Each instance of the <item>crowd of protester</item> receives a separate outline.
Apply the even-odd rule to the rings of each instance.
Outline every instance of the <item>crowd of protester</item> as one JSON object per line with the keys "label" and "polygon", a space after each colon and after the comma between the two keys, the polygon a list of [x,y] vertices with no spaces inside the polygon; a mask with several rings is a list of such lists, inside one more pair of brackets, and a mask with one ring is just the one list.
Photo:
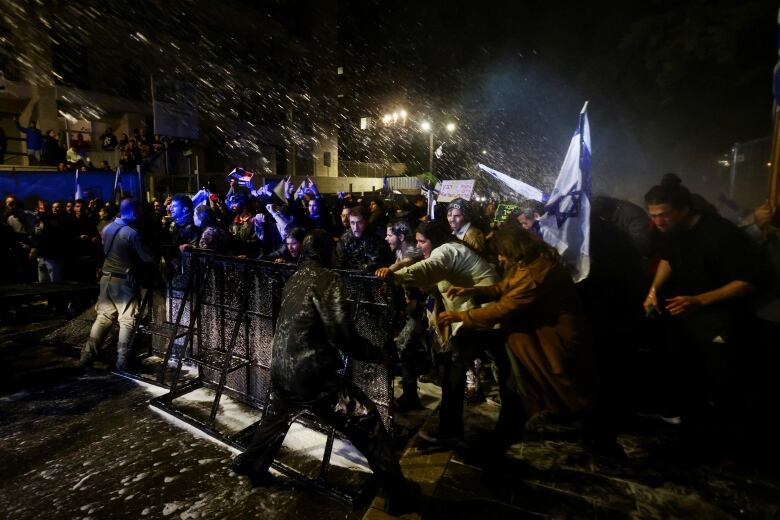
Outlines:
{"label": "crowd of protester", "polygon": [[[539,413],[582,422],[593,447],[614,454],[620,451],[614,439],[622,420],[647,406],[687,432],[714,425],[723,453],[734,454],[758,431],[757,418],[778,391],[768,368],[778,341],[778,282],[780,213],[765,206],[756,209],[752,224],[743,229],[719,216],[712,205],[683,186],[672,173],[647,192],[644,209],[627,201],[599,195],[592,202],[589,278],[576,285],[539,223],[545,207],[538,201],[524,201],[503,222],[495,221],[496,203],[476,204],[460,199],[436,206],[435,219],[430,219],[426,198],[377,193],[362,199],[350,193],[323,197],[309,178],[297,187],[288,178],[276,189],[271,185],[251,191],[232,179],[226,196],[208,193],[196,206],[188,195],[176,194],[146,207],[133,226],[159,256],[194,249],[277,263],[297,264],[305,237],[314,230],[324,230],[335,242],[335,268],[360,271],[393,281],[397,292],[396,357],[404,393],[395,405],[400,412],[420,407],[418,380],[427,376],[443,386],[439,426],[419,436],[435,444],[457,443],[464,435],[463,402],[484,399],[483,385],[491,382],[499,387],[501,411],[494,441],[486,444],[492,455],[499,455],[522,434],[526,420]],[[29,211],[11,194],[5,198],[0,274],[2,282],[75,280],[96,282],[102,263],[101,231],[114,219],[116,205],[93,200],[40,202]],[[649,372],[641,355],[651,349],[659,360],[653,377],[644,380],[636,375]],[[131,138],[102,143],[132,149]]]}
{"label": "crowd of protester", "polygon": [[[119,166],[125,171],[134,170],[136,166],[150,160],[156,154],[167,148],[176,149],[188,146],[187,139],[172,138],[158,134],[150,135],[145,128],[134,128],[130,135],[123,133],[119,136],[115,134],[112,127],[107,127],[94,143],[81,132],[76,133],[74,138],[67,140],[64,132],[49,128],[44,132],[39,129],[35,120],[30,120],[28,126],[23,127],[15,117],[16,129],[24,135],[30,165],[56,166],[58,171],[91,170],[110,170]],[[89,156],[92,151],[118,152],[118,165],[112,165],[104,160],[97,164]],[[0,164],[4,163],[7,147],[7,136],[0,128]]]}

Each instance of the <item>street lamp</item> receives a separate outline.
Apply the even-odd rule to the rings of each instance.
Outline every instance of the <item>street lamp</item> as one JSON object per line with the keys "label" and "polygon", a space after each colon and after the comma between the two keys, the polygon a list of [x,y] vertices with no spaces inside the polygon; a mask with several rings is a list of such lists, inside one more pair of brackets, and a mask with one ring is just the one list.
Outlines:
{"label": "street lamp", "polygon": [[431,123],[427,121],[423,121],[420,126],[421,130],[429,134],[429,173],[433,174],[433,134],[432,127]]}
{"label": "street lamp", "polygon": [[[433,148],[434,136],[433,125],[428,121],[423,121],[420,125],[420,129],[424,132],[429,133],[429,169],[430,173],[433,173]],[[452,134],[457,128],[455,122],[448,122],[445,126],[446,131]]]}
{"label": "street lamp", "polygon": [[385,113],[382,118],[382,120],[385,125],[389,125],[397,123],[400,119],[402,125],[406,125],[405,124],[408,114],[405,109],[399,109],[389,113]]}

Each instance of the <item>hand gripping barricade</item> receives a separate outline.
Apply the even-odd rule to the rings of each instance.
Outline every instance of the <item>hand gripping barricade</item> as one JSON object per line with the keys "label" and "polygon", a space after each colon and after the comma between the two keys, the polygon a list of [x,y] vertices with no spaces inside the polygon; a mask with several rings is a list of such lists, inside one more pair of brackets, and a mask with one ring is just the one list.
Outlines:
{"label": "hand gripping barricade", "polygon": [[[157,337],[151,348],[165,360],[158,374],[158,383],[169,387],[169,392],[151,401],[152,405],[228,444],[243,450],[250,438],[256,423],[235,434],[226,433],[217,426],[222,394],[263,411],[269,402],[271,389],[270,372],[273,337],[284,284],[295,271],[293,267],[260,261],[218,256],[200,251],[182,254],[181,266],[168,281],[166,310],[152,315],[165,317],[137,327],[138,334],[147,333]],[[392,340],[392,292],[387,284],[366,273],[341,271],[357,332],[376,346],[383,348]],[[346,358],[344,376],[363,390],[378,408],[388,432],[393,435],[392,380],[386,367]],[[327,478],[334,440],[339,435],[306,412],[295,421],[327,435],[324,454],[316,478],[307,477],[303,472],[277,461],[272,466],[285,475],[334,498],[351,502],[355,496],[328,484]],[[210,388],[214,396],[208,418],[204,419],[185,407],[177,406],[176,399],[201,388]],[[184,364],[197,366],[197,376],[193,378],[182,370]]]}

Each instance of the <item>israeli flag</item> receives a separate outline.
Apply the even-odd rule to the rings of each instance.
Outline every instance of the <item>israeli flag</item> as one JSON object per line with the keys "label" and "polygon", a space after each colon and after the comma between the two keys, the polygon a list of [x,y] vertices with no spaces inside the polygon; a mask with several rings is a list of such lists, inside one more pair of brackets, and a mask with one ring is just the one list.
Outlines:
{"label": "israeli flag", "polygon": [[203,188],[194,195],[192,196],[193,208],[197,208],[199,206],[208,202],[211,194],[209,190]]}
{"label": "israeli flag", "polygon": [[114,196],[117,203],[124,195],[122,185],[120,179],[121,171],[121,167],[117,167],[116,171],[115,176],[113,191]]}
{"label": "israeli flag", "polygon": [[80,186],[79,177],[79,171],[80,170],[76,169],[75,176],[75,189],[74,200],[78,200],[82,199],[82,201],[85,197],[85,196]]}
{"label": "israeli flag", "polygon": [[492,176],[492,177],[505,185],[513,191],[525,198],[540,201],[540,202],[544,201],[544,193],[539,189],[503,173],[480,163],[478,165],[479,169]]}
{"label": "israeli flag", "polygon": [[546,212],[539,222],[544,239],[558,250],[564,261],[571,268],[573,280],[578,283],[588,277],[590,266],[589,246],[590,230],[591,163],[591,141],[586,102],[580,113],[578,127],[572,139],[557,180],[546,204]]}
{"label": "israeli flag", "polygon": [[388,177],[385,175],[383,178],[383,184],[382,189],[381,191],[383,195],[388,196],[392,193],[392,189]]}

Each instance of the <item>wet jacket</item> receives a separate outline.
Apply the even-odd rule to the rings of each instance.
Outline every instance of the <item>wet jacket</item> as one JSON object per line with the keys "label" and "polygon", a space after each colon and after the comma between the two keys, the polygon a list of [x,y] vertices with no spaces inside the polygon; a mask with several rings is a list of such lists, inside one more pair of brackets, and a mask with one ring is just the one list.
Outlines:
{"label": "wet jacket", "polygon": [[169,244],[176,245],[188,244],[194,247],[198,247],[201,231],[198,227],[194,225],[191,219],[183,226],[178,225],[174,220],[170,221],[166,230],[168,235]]}
{"label": "wet jacket", "polygon": [[386,242],[368,230],[360,237],[355,237],[349,229],[343,235],[337,247],[337,267],[341,269],[366,271],[372,272],[381,267],[386,267],[392,264],[394,260],[391,252]]}
{"label": "wet jacket", "polygon": [[344,384],[341,372],[344,367],[343,354],[365,361],[378,360],[382,354],[380,350],[358,335],[350,318],[346,297],[345,287],[339,275],[311,260],[305,260],[284,287],[281,309],[273,341],[273,356],[271,375],[275,390],[288,398],[299,400],[312,400],[338,390]]}

